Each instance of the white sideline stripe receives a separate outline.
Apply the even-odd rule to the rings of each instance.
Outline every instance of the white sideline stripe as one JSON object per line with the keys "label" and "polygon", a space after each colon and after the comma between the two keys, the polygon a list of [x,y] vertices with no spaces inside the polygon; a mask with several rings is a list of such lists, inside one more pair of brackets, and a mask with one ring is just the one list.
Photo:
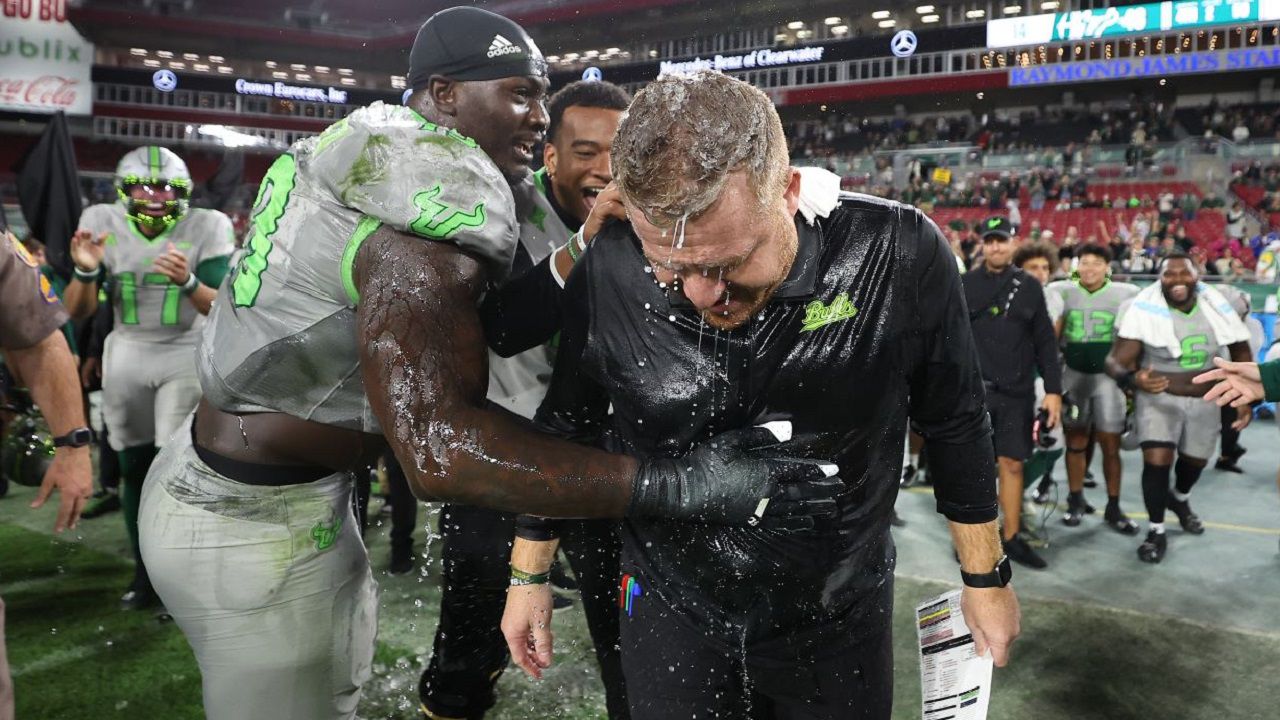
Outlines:
{"label": "white sideline stripe", "polygon": [[26,674],[39,672],[57,667],[89,657],[100,652],[105,648],[105,644],[83,644],[46,655],[24,665],[11,667],[11,676],[16,679]]}

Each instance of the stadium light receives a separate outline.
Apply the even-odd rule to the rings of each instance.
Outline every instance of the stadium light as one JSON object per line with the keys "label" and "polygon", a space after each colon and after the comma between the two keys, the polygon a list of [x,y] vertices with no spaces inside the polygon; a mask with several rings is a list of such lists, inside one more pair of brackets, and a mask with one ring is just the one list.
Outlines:
{"label": "stadium light", "polygon": [[278,67],[277,63],[274,61],[265,61],[264,65],[269,69],[274,69]]}
{"label": "stadium light", "polygon": [[1013,5],[1009,6],[1005,6],[1002,13],[1008,15],[1020,13],[1022,10],[1022,6],[1018,5]]}
{"label": "stadium light", "polygon": [[787,24],[787,28],[791,30],[798,30],[804,28],[804,23],[801,21],[792,21]]}
{"label": "stadium light", "polygon": [[223,125],[211,124],[204,124],[199,127],[198,133],[218,140],[226,147],[256,146],[266,144],[266,139],[234,130]]}
{"label": "stadium light", "polygon": [[344,76],[350,76],[353,74],[353,70],[346,68],[338,68],[338,74]]}
{"label": "stadium light", "polygon": [[847,33],[849,29],[847,25],[836,25],[831,28],[831,33],[834,35],[843,35]]}
{"label": "stadium light", "polygon": [[579,59],[580,55],[577,53],[571,52],[564,55],[564,59],[567,61],[573,61]]}
{"label": "stadium light", "polygon": [[308,67],[304,64],[299,64],[295,63],[290,65],[290,69],[294,71],[305,71]]}
{"label": "stadium light", "polygon": [[1041,4],[1041,10],[1055,10],[1060,7],[1060,3],[1055,0],[1050,0]]}
{"label": "stadium light", "polygon": [[890,28],[896,26],[896,21],[892,19],[883,20],[878,23],[879,28]]}
{"label": "stadium light", "polygon": [[130,55],[141,56],[145,56],[148,54],[147,50],[140,48],[130,48]]}
{"label": "stadium light", "polygon": [[145,59],[142,64],[147,67],[153,67],[157,68],[161,66],[160,61],[155,59]]}
{"label": "stadium light", "polygon": [[824,19],[824,24],[830,26],[836,26],[841,24],[841,18],[832,16],[834,17],[828,17]]}
{"label": "stadium light", "polygon": [[233,68],[229,66],[224,66],[217,67],[217,72],[220,74],[230,74],[233,72]]}
{"label": "stadium light", "polygon": [[926,15],[920,18],[922,23],[935,23],[939,22],[941,16],[934,14],[930,15]]}
{"label": "stadium light", "polygon": [[780,43],[786,41],[789,37],[784,33],[777,33],[774,38],[775,43]]}
{"label": "stadium light", "polygon": [[176,69],[180,70],[186,68],[186,63],[181,61],[169,61],[168,66],[172,69]]}
{"label": "stadium light", "polygon": [[552,63],[560,62],[560,57],[556,55],[549,55],[544,58],[547,62]]}
{"label": "stadium light", "polygon": [[200,63],[196,63],[192,65],[194,71],[201,72],[209,72],[211,68],[208,64]]}
{"label": "stadium light", "polygon": [[272,77],[275,79],[280,79],[282,80],[290,78],[287,72],[279,71],[272,71]]}
{"label": "stadium light", "polygon": [[805,29],[803,29],[796,32],[796,37],[800,39],[806,39],[812,36],[812,31]]}
{"label": "stadium light", "polygon": [[985,16],[985,10],[979,9],[971,10],[965,13],[966,18],[971,19],[976,19],[981,18]]}
{"label": "stadium light", "polygon": [[601,53],[597,50],[588,50],[584,52],[584,56],[589,59],[598,57]]}
{"label": "stadium light", "polygon": [[610,47],[605,50],[606,53],[611,54],[616,54],[620,52],[620,48],[616,47]]}
{"label": "stadium light", "polygon": [[312,80],[312,76],[307,73],[296,73],[294,79],[298,81],[308,82]]}
{"label": "stadium light", "polygon": [[935,9],[935,5],[922,5],[915,8],[917,13],[923,15],[927,15],[933,13]]}
{"label": "stadium light", "polygon": [[183,53],[183,59],[189,61],[198,61],[201,57],[197,54],[191,53]]}
{"label": "stadium light", "polygon": [[871,14],[871,18],[878,20],[882,20],[890,17],[891,12],[887,10],[882,10],[880,11],[876,11]]}
{"label": "stadium light", "polygon": [[355,79],[350,77],[344,77],[340,79],[340,84],[350,86],[355,85],[356,83]]}
{"label": "stadium light", "polygon": [[173,53],[169,51],[165,51],[161,50],[156,52],[157,56],[164,59],[170,59],[174,57]]}
{"label": "stadium light", "polygon": [[211,63],[224,63],[225,61],[224,57],[220,56],[214,56],[212,55],[208,58]]}
{"label": "stadium light", "polygon": [[314,72],[322,74],[329,74],[332,70],[327,66],[314,66]]}

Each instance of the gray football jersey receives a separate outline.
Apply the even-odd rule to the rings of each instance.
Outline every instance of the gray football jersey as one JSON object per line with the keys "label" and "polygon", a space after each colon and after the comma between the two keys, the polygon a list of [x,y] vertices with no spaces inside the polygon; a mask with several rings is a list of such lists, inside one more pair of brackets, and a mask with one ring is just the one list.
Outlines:
{"label": "gray football jersey", "polygon": [[1100,373],[1105,371],[1105,359],[1110,350],[1124,304],[1139,293],[1139,287],[1128,283],[1107,281],[1098,290],[1091,292],[1082,287],[1077,280],[1053,282],[1049,288],[1062,298],[1062,310],[1063,328],[1061,336],[1061,345],[1066,365],[1075,370],[1088,373]]}
{"label": "gray football jersey", "polygon": [[509,271],[518,231],[511,187],[489,157],[471,139],[432,124],[408,108],[378,103],[356,111],[318,136],[299,141],[273,163],[260,187],[243,253],[212,310],[196,357],[203,391],[211,403],[228,412],[278,411],[316,422],[368,432],[380,432],[369,407],[359,371],[355,313],[358,296],[352,269],[359,245],[383,223],[428,241],[448,242],[466,250],[486,264],[493,282],[501,281]]}
{"label": "gray football jersey", "polygon": [[[488,399],[526,418],[532,418],[545,395],[553,371],[554,351],[550,346],[540,346],[506,359],[490,351]],[[578,228],[567,228],[546,197],[547,192],[545,170],[540,170],[514,189],[520,219],[520,243],[535,266],[567,241]]]}
{"label": "gray football jersey", "polygon": [[1144,367],[1149,366],[1157,372],[1174,373],[1199,372],[1212,367],[1212,358],[1218,355],[1221,348],[1214,331],[1198,301],[1189,314],[1170,308],[1175,334],[1180,344],[1181,356],[1175,359],[1169,349],[1144,344],[1143,353],[1140,365]]}
{"label": "gray football jersey", "polygon": [[204,319],[181,293],[181,288],[153,268],[154,260],[165,253],[170,243],[186,255],[189,269],[195,273],[203,262],[231,255],[234,249],[234,228],[228,216],[214,210],[194,209],[168,230],[154,238],[147,238],[127,216],[122,203],[92,205],[83,211],[77,227],[95,234],[107,233],[104,254],[106,288],[114,309],[115,332],[133,339],[151,342],[197,344]]}

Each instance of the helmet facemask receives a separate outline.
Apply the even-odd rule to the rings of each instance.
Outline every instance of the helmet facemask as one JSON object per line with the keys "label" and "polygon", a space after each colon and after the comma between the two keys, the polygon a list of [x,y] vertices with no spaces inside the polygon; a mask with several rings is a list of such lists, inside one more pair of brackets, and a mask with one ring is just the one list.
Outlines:
{"label": "helmet facemask", "polygon": [[[189,180],[174,178],[141,177],[132,175],[120,178],[117,189],[120,200],[125,205],[127,217],[137,223],[140,228],[156,233],[168,231],[188,213],[191,187]],[[158,191],[163,192],[172,191],[174,197],[170,200],[154,200],[147,198],[135,198],[133,194],[134,188],[144,188],[148,196],[154,196]],[[149,211],[155,211],[157,203],[163,203],[164,214],[160,215],[152,215]]]}

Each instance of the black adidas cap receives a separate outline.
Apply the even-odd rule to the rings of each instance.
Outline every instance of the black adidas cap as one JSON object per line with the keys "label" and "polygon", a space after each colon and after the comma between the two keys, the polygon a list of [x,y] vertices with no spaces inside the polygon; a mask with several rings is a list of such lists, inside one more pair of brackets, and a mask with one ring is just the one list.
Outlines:
{"label": "black adidas cap", "polygon": [[1007,218],[1002,216],[994,216],[982,221],[979,226],[979,235],[984,239],[991,236],[997,236],[1008,241],[1013,235],[1013,226]]}
{"label": "black adidas cap", "polygon": [[547,76],[547,64],[540,51],[524,29],[510,19],[479,8],[460,6],[440,11],[429,18],[419,30],[410,53],[410,64],[407,80],[413,91],[424,90],[431,76],[437,75],[456,80],[488,80],[517,76]]}

